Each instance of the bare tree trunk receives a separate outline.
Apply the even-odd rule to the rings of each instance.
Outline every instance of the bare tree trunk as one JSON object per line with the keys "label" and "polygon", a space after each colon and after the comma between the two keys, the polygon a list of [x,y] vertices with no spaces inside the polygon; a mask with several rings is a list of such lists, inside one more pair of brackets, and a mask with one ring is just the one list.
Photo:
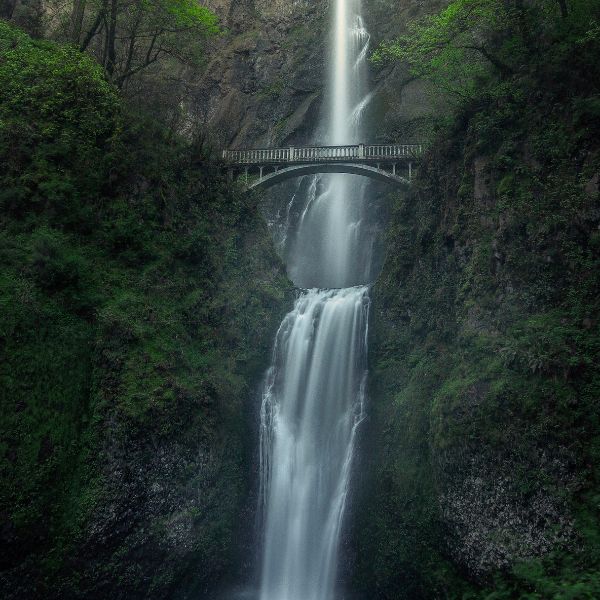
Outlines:
{"label": "bare tree trunk", "polygon": [[108,0],[104,0],[101,8],[97,15],[95,20],[90,29],[87,33],[80,47],[81,52],[82,51],[86,50],[91,41],[97,33],[105,17],[107,11],[108,5]]}
{"label": "bare tree trunk", "polygon": [[135,34],[132,34],[130,40],[126,62],[123,71],[123,77],[119,78],[117,82],[118,87],[122,87],[125,82],[127,78],[127,74],[131,71],[131,67],[133,59],[135,52],[135,45],[136,39]]}
{"label": "bare tree trunk", "polygon": [[0,13],[3,18],[9,19],[15,24],[23,29],[33,37],[40,38],[44,36],[44,27],[43,22],[44,10],[42,4],[42,0],[0,0],[1,4]]}
{"label": "bare tree trunk", "polygon": [[73,0],[73,5],[71,15],[71,27],[70,38],[72,43],[79,45],[82,29],[86,5],[86,0]]}
{"label": "bare tree trunk", "polygon": [[131,71],[133,62],[136,52],[136,46],[138,30],[142,17],[142,9],[141,2],[137,2],[137,10],[134,23],[131,32],[131,36],[129,42],[128,50],[124,68],[122,70],[122,76],[117,81],[118,88],[123,86],[128,77],[127,74]]}
{"label": "bare tree trunk", "polygon": [[104,42],[102,46],[102,53],[100,62],[105,68],[107,63],[108,33],[109,29],[107,19],[107,15],[105,14],[102,19],[101,31],[103,34]]}
{"label": "bare tree trunk", "polygon": [[106,72],[111,80],[115,71],[116,63],[116,33],[118,4],[118,0],[111,0],[110,7],[110,14],[107,33],[106,44]]}
{"label": "bare tree trunk", "polygon": [[514,69],[510,66],[502,61],[497,57],[490,52],[483,46],[466,45],[461,48],[477,51],[483,55],[499,72],[502,78],[507,78],[514,74]]}
{"label": "bare tree trunk", "polygon": [[118,87],[122,88],[128,80],[131,77],[140,71],[146,68],[157,61],[163,51],[160,47],[155,51],[154,49],[159,33],[155,33],[146,54],[145,60],[141,63],[127,71],[124,71],[115,81]]}

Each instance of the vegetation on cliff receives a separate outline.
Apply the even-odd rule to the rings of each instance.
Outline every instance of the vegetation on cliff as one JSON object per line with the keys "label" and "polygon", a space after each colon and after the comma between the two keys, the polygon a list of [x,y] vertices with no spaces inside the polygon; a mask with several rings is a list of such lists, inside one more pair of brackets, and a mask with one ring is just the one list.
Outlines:
{"label": "vegetation on cliff", "polygon": [[[206,39],[219,32],[213,13],[187,0],[141,3],[75,0],[68,12],[51,3],[7,0],[0,13],[57,42],[38,41],[0,20],[0,544],[0,591],[5,598],[212,598],[216,584],[231,570],[239,519],[249,493],[246,403],[266,359],[290,289],[253,200],[225,180],[211,160],[203,132],[190,125],[188,99],[195,93]],[[451,109],[439,118],[412,194],[392,198],[387,262],[374,289],[369,418],[363,437],[361,498],[355,503],[353,581],[367,598],[575,599],[600,597],[600,428],[598,408],[600,393],[600,7],[597,0],[453,0],[436,14],[411,23],[406,34],[379,47],[376,61],[401,61],[416,79],[427,79]],[[244,139],[305,137],[318,105],[322,8],[312,7],[309,20],[290,30],[290,21],[277,20],[266,46],[255,14],[250,32],[242,30],[250,8],[233,10],[236,34],[225,55],[212,57],[214,97],[210,108]],[[383,15],[396,3],[379,2]]]}
{"label": "vegetation on cliff", "polygon": [[375,288],[372,366],[372,418],[365,442],[371,474],[364,483],[363,515],[355,529],[359,546],[356,581],[377,598],[597,598],[600,594],[600,486],[598,478],[600,431],[598,416],[600,335],[598,317],[600,313],[600,197],[599,10],[598,2],[546,3],[510,3],[459,0],[438,15],[417,23],[406,37],[382,48],[380,55],[419,61],[422,76],[430,76],[458,99],[451,117],[441,123],[410,198],[395,197],[387,262]]}
{"label": "vegetation on cliff", "polygon": [[0,349],[0,491],[1,537],[0,590],[3,598],[131,598],[198,597],[215,586],[231,563],[235,528],[248,492],[246,402],[264,365],[289,287],[253,200],[231,186],[207,158],[201,143],[181,140],[159,121],[131,113],[99,65],[74,47],[33,40],[19,30],[0,21]]}

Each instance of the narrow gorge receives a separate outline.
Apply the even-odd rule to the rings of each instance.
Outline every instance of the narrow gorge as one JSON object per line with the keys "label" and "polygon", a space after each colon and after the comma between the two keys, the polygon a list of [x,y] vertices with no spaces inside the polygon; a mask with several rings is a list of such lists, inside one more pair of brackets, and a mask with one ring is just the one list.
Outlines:
{"label": "narrow gorge", "polygon": [[586,600],[600,597],[600,66],[600,2],[596,0],[327,0],[222,0],[100,1],[8,0],[0,3],[0,596],[9,600],[510,600]]}

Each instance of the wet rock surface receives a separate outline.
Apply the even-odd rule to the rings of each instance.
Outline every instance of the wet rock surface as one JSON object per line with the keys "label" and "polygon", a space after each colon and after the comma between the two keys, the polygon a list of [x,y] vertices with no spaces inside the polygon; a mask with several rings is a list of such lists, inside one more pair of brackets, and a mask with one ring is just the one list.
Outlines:
{"label": "wet rock surface", "polygon": [[206,79],[201,82],[202,94],[198,103],[214,136],[224,147],[267,147],[305,140],[312,134],[322,101],[326,64],[326,52],[328,17],[327,4],[305,1],[279,0],[275,2],[241,2],[217,1],[208,4],[221,18],[225,33],[210,50]]}
{"label": "wet rock surface", "polygon": [[[328,30],[330,17],[328,2],[280,0],[274,2],[214,0],[208,4],[221,17],[226,33],[212,46],[205,79],[201,83],[202,93],[196,101],[215,138],[225,147],[266,147],[279,145],[308,143],[316,133],[316,125],[323,113],[329,54]],[[432,113],[444,110],[435,100],[435,94],[421,81],[416,80],[403,65],[381,67],[370,65],[371,93],[365,116],[368,125],[368,142],[387,141],[417,142],[422,140],[423,132]],[[435,9],[437,4],[379,0],[364,4],[366,26],[370,33],[372,50],[383,40],[403,33],[408,19]]]}

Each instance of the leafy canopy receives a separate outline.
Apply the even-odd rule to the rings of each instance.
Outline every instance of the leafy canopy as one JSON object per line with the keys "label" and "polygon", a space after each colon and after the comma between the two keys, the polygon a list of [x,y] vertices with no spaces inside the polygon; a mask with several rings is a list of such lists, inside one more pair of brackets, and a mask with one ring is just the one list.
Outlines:
{"label": "leafy canopy", "polygon": [[195,0],[163,0],[163,8],[166,13],[174,17],[176,24],[185,27],[201,27],[207,35],[218,34],[220,30],[218,26],[218,17],[206,7],[202,6]]}
{"label": "leafy canopy", "polygon": [[120,112],[118,94],[113,85],[106,81],[103,70],[92,58],[72,47],[34,40],[0,20],[0,162],[3,166],[0,193],[0,224],[7,216],[21,213],[31,215],[31,206],[43,207],[51,204],[55,211],[72,214],[80,202],[86,203],[101,185],[103,170],[114,133],[119,127]]}
{"label": "leafy canopy", "polygon": [[[396,60],[407,62],[412,75],[429,79],[446,91],[462,97],[472,96],[483,80],[490,76],[490,57],[496,62],[501,70],[510,68],[489,49],[487,40],[497,36],[509,19],[507,5],[497,0],[455,0],[438,14],[430,15],[409,24],[407,33],[392,41],[383,43],[373,54],[373,61]],[[502,53],[519,51],[513,40],[504,40]]]}
{"label": "leafy canopy", "polygon": [[532,69],[543,69],[549,64],[560,62],[583,45],[598,42],[600,3],[596,0],[573,0],[567,4],[567,0],[535,0],[531,3],[520,0],[454,0],[437,14],[425,16],[408,24],[406,33],[393,40],[382,43],[372,56],[374,62],[401,61],[407,64],[412,75],[431,81],[439,88],[460,101],[468,100],[477,96],[490,85],[508,81],[516,75]]}

